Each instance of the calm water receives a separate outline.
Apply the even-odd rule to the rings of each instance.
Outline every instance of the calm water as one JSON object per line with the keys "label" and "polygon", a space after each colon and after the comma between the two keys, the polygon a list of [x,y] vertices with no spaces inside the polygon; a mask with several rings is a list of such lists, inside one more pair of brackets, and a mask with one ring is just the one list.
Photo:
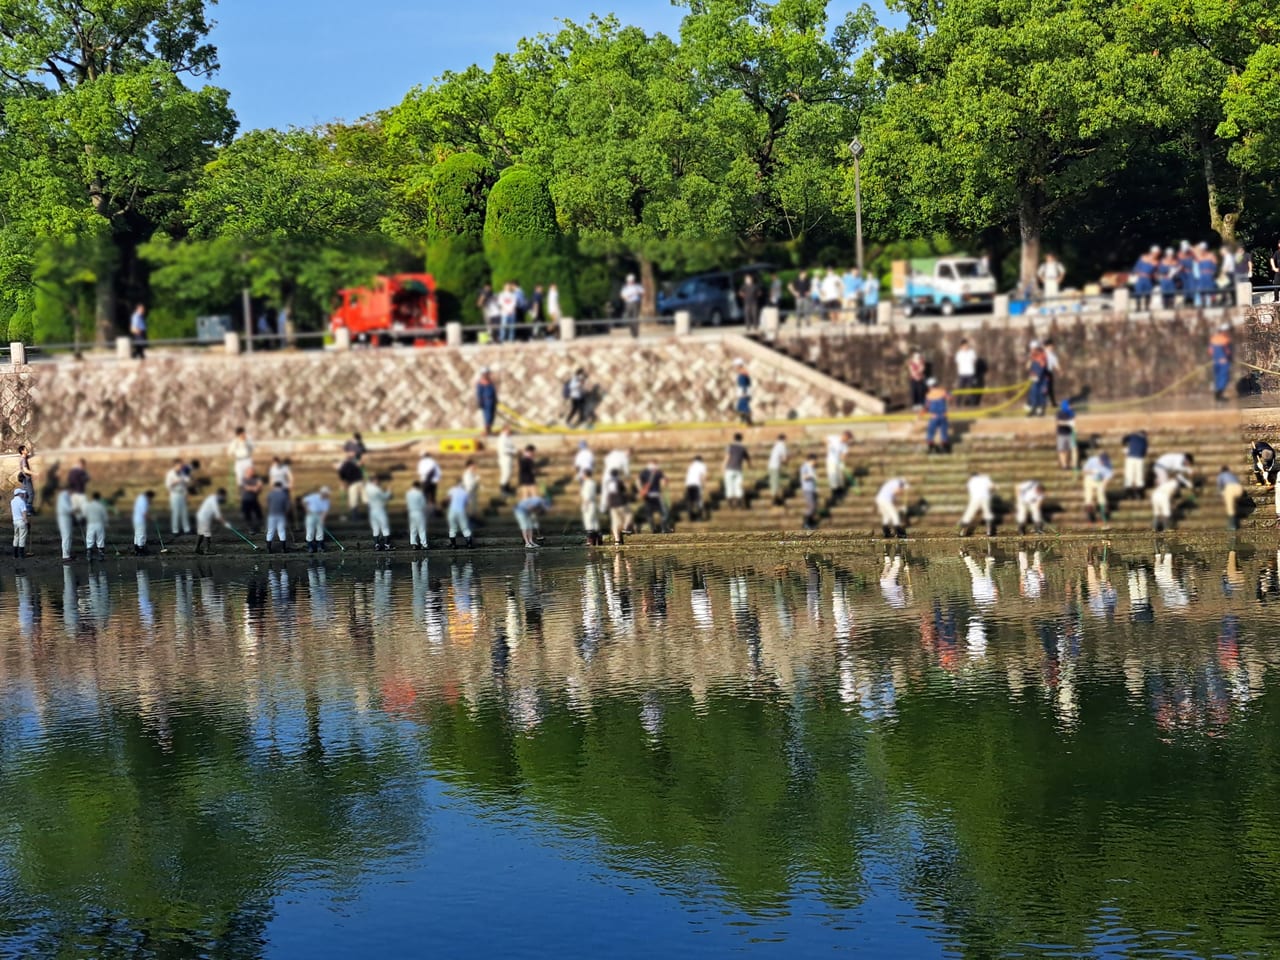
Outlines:
{"label": "calm water", "polygon": [[587,563],[575,556],[360,566],[293,564],[247,572],[178,566],[2,575],[0,601],[0,955],[31,957],[265,957],[817,955],[835,950],[870,957],[1187,957],[1280,955],[1280,610],[1274,555],[912,555],[884,567],[880,557],[643,557]]}

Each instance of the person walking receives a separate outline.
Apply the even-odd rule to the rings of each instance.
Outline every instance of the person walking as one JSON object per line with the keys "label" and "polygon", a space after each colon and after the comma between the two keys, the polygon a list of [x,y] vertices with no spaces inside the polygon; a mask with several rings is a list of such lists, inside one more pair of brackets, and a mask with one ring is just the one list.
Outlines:
{"label": "person walking", "polygon": [[504,496],[515,492],[512,483],[515,464],[518,453],[518,448],[509,425],[503,425],[497,446],[497,455],[499,471],[500,491]]}
{"label": "person walking", "polygon": [[388,504],[392,497],[391,492],[382,485],[380,477],[375,476],[368,479],[365,486],[365,497],[368,508],[370,528],[374,539],[374,551],[390,551],[389,539],[391,535],[388,508]]}
{"label": "person walking", "polygon": [[1124,436],[1122,442],[1125,449],[1124,474],[1124,491],[1126,498],[1141,499],[1145,490],[1146,482],[1146,459],[1149,445],[1147,431],[1139,429]]}
{"label": "person walking", "polygon": [[599,546],[602,542],[600,531],[600,521],[599,494],[598,485],[593,476],[593,468],[588,467],[580,473],[580,508],[587,546]]}
{"label": "person walking", "polygon": [[1213,372],[1214,400],[1224,403],[1227,399],[1226,392],[1230,383],[1231,364],[1233,359],[1232,352],[1231,325],[1223,322],[1210,339],[1208,350],[1212,362]]}
{"label": "person walking", "polygon": [[422,480],[412,483],[406,494],[405,501],[408,518],[409,540],[411,549],[415,551],[428,549],[428,509],[429,503]]}
{"label": "person walking", "polygon": [[615,545],[622,545],[625,532],[630,523],[630,512],[627,505],[627,491],[625,482],[619,471],[615,468],[609,471],[602,496],[609,513],[612,537]]}
{"label": "person walking", "polygon": [[240,498],[240,509],[241,515],[251,536],[257,536],[263,531],[263,512],[259,498],[264,486],[262,479],[257,475],[255,469],[250,465],[244,474],[239,488]]}
{"label": "person walking", "polygon": [[154,495],[154,491],[148,490],[137,495],[134,502],[132,516],[134,555],[147,555],[148,529],[148,522],[150,515],[150,508]]}
{"label": "person walking", "polygon": [[169,496],[169,507],[171,535],[175,537],[192,532],[188,504],[190,477],[184,468],[186,463],[180,458],[175,458],[172,467],[165,475],[164,483]]}
{"label": "person walking", "polygon": [[995,536],[995,520],[992,505],[992,497],[995,486],[990,476],[983,473],[973,472],[967,481],[968,503],[959,523],[962,536],[971,536],[973,532],[973,523],[980,513],[985,524],[988,538]]}
{"label": "person walking", "polygon": [[809,452],[801,466],[799,476],[800,488],[805,507],[802,525],[804,530],[813,530],[818,528],[818,488],[817,455]]}
{"label": "person walking", "polygon": [[275,552],[274,543],[278,540],[280,544],[280,552],[288,552],[288,516],[291,505],[291,496],[281,480],[277,480],[271,487],[267,495],[266,540],[269,554]]}
{"label": "person walking", "polygon": [[148,331],[145,305],[137,304],[131,317],[129,330],[131,345],[131,358],[144,361],[145,357],[148,335]]}
{"label": "person walking", "polygon": [[449,545],[452,550],[458,548],[458,536],[464,537],[465,546],[469,549],[473,547],[472,533],[467,511],[468,495],[465,486],[460,482],[449,489],[446,496],[448,504],[447,515],[449,530]]}
{"label": "person walking", "polygon": [[1223,500],[1227,521],[1227,530],[1232,531],[1237,530],[1239,525],[1239,506],[1244,494],[1243,487],[1239,479],[1227,465],[1223,465],[1216,479],[1217,489]]}
{"label": "person walking", "polygon": [[11,503],[11,514],[13,526],[13,556],[15,560],[25,559],[29,532],[29,518],[30,514],[27,490],[23,487],[17,487],[13,492]]}
{"label": "person walking", "polygon": [[668,523],[669,519],[666,503],[666,494],[667,478],[655,460],[650,460],[645,469],[641,471],[638,477],[640,500],[645,512],[651,533],[667,533],[669,529]]}
{"label": "person walking", "polygon": [[940,386],[934,377],[927,380],[928,391],[925,397],[925,409],[928,415],[928,421],[926,434],[927,444],[926,454],[942,454],[951,452],[948,414],[949,396],[945,388]]}
{"label": "person walking", "polygon": [[877,493],[875,500],[876,507],[880,517],[884,539],[894,537],[905,538],[904,519],[898,501],[910,488],[909,482],[904,477],[891,477],[884,482]]}
{"label": "person walking", "polygon": [[784,493],[784,483],[783,472],[788,460],[788,450],[785,434],[780,434],[775,441],[771,449],[767,465],[769,486],[772,503],[776,506],[782,504]]}
{"label": "person walking", "polygon": [[1045,488],[1038,480],[1028,480],[1019,485],[1017,494],[1016,507],[1016,517],[1019,535],[1025,535],[1028,522],[1033,523],[1036,534],[1043,533],[1043,504],[1045,497]]}
{"label": "person walking", "polygon": [[498,394],[496,385],[492,378],[490,368],[486,366],[481,369],[476,388],[477,406],[481,413],[486,436],[492,434],[497,410]]}
{"label": "person walking", "polygon": [[70,490],[64,486],[58,493],[55,502],[55,515],[60,537],[61,557],[63,563],[70,563],[72,559],[74,528],[74,512]]}
{"label": "person walking", "polygon": [[248,436],[245,426],[240,426],[235,428],[233,437],[228,446],[227,451],[229,457],[233,462],[233,471],[236,487],[242,486],[246,471],[252,467],[252,460],[254,445]]}
{"label": "person walking", "polygon": [[331,507],[329,486],[322,486],[319,490],[305,496],[302,501],[304,513],[304,532],[308,553],[325,552],[326,520]]}
{"label": "person walking", "polygon": [[85,542],[86,558],[91,559],[105,560],[105,534],[108,517],[107,507],[96,490],[86,503],[83,514],[85,521]]}
{"label": "person walking", "polygon": [[1089,524],[1095,524],[1100,516],[1104,524],[1109,521],[1108,505],[1106,486],[1114,473],[1109,455],[1105,452],[1100,452],[1088,458],[1082,468],[1084,511]]}
{"label": "person walking", "polygon": [[705,487],[708,475],[708,469],[701,455],[695,455],[686,472],[685,485],[685,502],[690,521],[697,521],[705,519]]}
{"label": "person walking", "polygon": [[743,441],[743,435],[735,432],[732,442],[728,445],[723,465],[724,496],[729,506],[748,510],[748,505],[745,497],[744,476],[745,467],[750,461],[750,455]]}
{"label": "person walking", "polygon": [[735,405],[735,411],[744,426],[751,426],[752,422],[751,405],[751,393],[752,381],[743,359],[734,359],[735,377],[735,384],[737,392],[737,399]]}

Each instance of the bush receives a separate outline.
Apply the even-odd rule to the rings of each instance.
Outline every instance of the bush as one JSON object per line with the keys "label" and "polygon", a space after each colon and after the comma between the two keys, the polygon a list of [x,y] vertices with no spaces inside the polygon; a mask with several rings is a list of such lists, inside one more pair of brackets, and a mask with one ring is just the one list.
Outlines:
{"label": "bush", "polygon": [[492,168],[485,159],[473,153],[459,153],[446,158],[433,170],[427,193],[428,209],[426,267],[436,281],[441,323],[456,320],[479,322],[480,314],[475,305],[476,294],[489,275],[485,257],[484,236],[487,198],[494,179]]}
{"label": "bush", "polygon": [[576,316],[577,301],[571,259],[567,254],[567,246],[558,226],[550,194],[543,179],[529,168],[516,166],[505,171],[489,193],[483,236],[485,254],[492,272],[492,281],[495,289],[508,282],[517,281],[529,292],[535,284],[558,286],[562,314]]}

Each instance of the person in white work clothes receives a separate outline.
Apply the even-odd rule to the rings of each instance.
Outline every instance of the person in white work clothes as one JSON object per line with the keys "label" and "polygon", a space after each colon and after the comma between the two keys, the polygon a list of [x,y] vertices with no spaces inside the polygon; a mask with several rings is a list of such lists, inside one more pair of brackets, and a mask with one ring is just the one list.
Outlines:
{"label": "person in white work clothes", "polygon": [[588,467],[580,472],[580,503],[581,513],[587,545],[598,546],[603,543],[600,531],[600,519],[599,488],[593,474],[593,468]]}
{"label": "person in white work clothes", "polygon": [[415,551],[428,549],[428,522],[427,518],[428,502],[423,489],[423,484],[421,480],[414,482],[406,494],[405,501],[408,518],[410,548]]}
{"label": "person in white work clothes", "polygon": [[24,559],[26,555],[26,549],[29,532],[29,515],[28,494],[25,488],[19,487],[13,491],[13,496],[11,502],[11,513],[13,525],[13,559]]}
{"label": "person in white work clothes", "polygon": [[430,453],[424,451],[417,464],[417,473],[418,481],[429,511],[434,513],[438,500],[438,485],[443,476],[441,466]]}
{"label": "person in white work clothes", "polygon": [[241,426],[235,429],[234,436],[228,446],[228,456],[232,459],[236,486],[240,487],[248,470],[252,465],[252,460],[254,445],[248,436],[245,427]]}
{"label": "person in white work clothes", "polygon": [[144,555],[148,553],[147,548],[148,522],[150,514],[151,503],[154,497],[154,492],[149,490],[137,495],[135,500],[132,514],[134,555]]}
{"label": "person in white work clothes", "polygon": [[575,476],[577,480],[581,481],[586,472],[594,470],[595,458],[586,440],[582,440],[575,455],[574,462]]}
{"label": "person in white work clothes", "polygon": [[378,477],[372,477],[366,482],[365,496],[368,507],[371,532],[374,538],[374,549],[380,551],[390,550],[390,526],[388,510],[388,504],[392,496],[391,492],[382,486]]}
{"label": "person in white work clothes", "polygon": [[624,306],[624,315],[626,319],[634,321],[639,319],[645,291],[643,285],[638,282],[635,274],[628,274],[621,290],[621,296]]}
{"label": "person in white work clothes", "polygon": [[190,476],[181,458],[173,460],[173,465],[164,478],[165,487],[168,492],[171,533],[174,537],[191,533],[191,527],[188,504]]}
{"label": "person in white work clothes", "polygon": [[846,486],[845,459],[848,453],[853,436],[851,431],[846,430],[842,433],[829,435],[826,441],[826,465],[827,477],[832,499],[836,501],[843,492]]}
{"label": "person in white work clothes", "polygon": [[902,510],[898,502],[899,498],[904,496],[910,486],[907,480],[901,477],[893,477],[883,483],[876,496],[875,501],[881,522],[883,535],[887,539],[894,536],[905,537],[905,529]]}
{"label": "person in white work clothes", "polygon": [[705,490],[708,473],[707,465],[700,455],[696,455],[686,471],[685,486],[685,495],[686,509],[691,521],[704,519]]}
{"label": "person in white work clothes", "polygon": [[322,486],[319,490],[303,497],[304,523],[304,532],[308,553],[325,552],[325,540],[327,515],[331,507],[329,486]]}
{"label": "person in white work clothes", "polygon": [[980,513],[986,526],[988,536],[995,536],[995,521],[992,506],[992,496],[995,486],[990,475],[974,472],[967,481],[968,503],[960,522],[963,536],[971,536],[973,523]]}
{"label": "person in white work clothes", "polygon": [[775,441],[771,449],[767,465],[768,478],[771,497],[774,505],[781,505],[783,498],[784,487],[783,480],[783,471],[788,460],[788,449],[785,435],[780,434]]}
{"label": "person in white work clothes", "polygon": [[[978,386],[978,354],[967,338],[962,338],[954,357],[954,361],[956,369],[958,391],[976,390]],[[979,395],[973,394],[961,393],[957,400],[958,405],[971,406],[977,406],[979,402]]]}
{"label": "person in white work clothes", "polygon": [[64,488],[58,492],[55,502],[55,514],[61,542],[61,556],[63,563],[69,563],[72,559],[74,528],[74,509],[70,489]]}
{"label": "person in white work clothes", "polygon": [[518,448],[509,425],[505,425],[502,429],[498,441],[497,454],[499,470],[500,492],[505,495],[509,495],[514,492],[512,485],[513,474]]}
{"label": "person in white work clothes", "polygon": [[1045,497],[1045,490],[1042,484],[1036,480],[1027,480],[1020,484],[1018,488],[1016,507],[1016,517],[1019,535],[1025,534],[1028,522],[1034,524],[1035,533],[1043,533],[1043,504]]}
{"label": "person in white work clothes", "polygon": [[1044,300],[1054,300],[1060,296],[1060,286],[1065,277],[1065,268],[1054,254],[1047,254],[1044,261],[1039,267],[1037,272],[1043,292]]}
{"label": "person in white work clothes", "polygon": [[85,527],[85,541],[86,557],[92,559],[105,560],[105,534],[108,517],[107,507],[98,492],[94,492],[86,502],[84,509]]}
{"label": "person in white work clothes", "polygon": [[447,517],[449,528],[449,546],[455,549],[458,545],[457,540],[460,535],[465,538],[465,546],[470,549],[473,545],[472,534],[467,513],[468,499],[468,493],[465,486],[460,482],[452,487],[447,493],[448,502]]}

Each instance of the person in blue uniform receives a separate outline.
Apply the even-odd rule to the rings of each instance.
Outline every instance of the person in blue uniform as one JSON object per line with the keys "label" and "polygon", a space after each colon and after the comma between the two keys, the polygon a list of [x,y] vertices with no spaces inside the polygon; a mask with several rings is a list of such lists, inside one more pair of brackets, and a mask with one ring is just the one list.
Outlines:
{"label": "person in blue uniform", "polygon": [[1226,400],[1226,391],[1229,385],[1232,356],[1232,345],[1229,324],[1223,323],[1210,339],[1208,351],[1212,360],[1215,400],[1222,402]]}
{"label": "person in blue uniform", "polygon": [[1158,277],[1162,306],[1165,310],[1173,310],[1176,305],[1181,268],[1174,249],[1170,247],[1166,249],[1164,255],[1159,264]]}
{"label": "person in blue uniform", "polygon": [[1156,275],[1158,271],[1160,258],[1160,247],[1153,247],[1148,252],[1138,259],[1133,268],[1133,291],[1135,299],[1135,308],[1139,311],[1149,311],[1151,296],[1154,288]]}
{"label": "person in blue uniform", "polygon": [[497,392],[496,385],[493,381],[488,367],[483,367],[476,388],[477,404],[482,414],[486,436],[492,434],[493,424],[496,416],[497,398]]}
{"label": "person in blue uniform", "polygon": [[751,378],[747,371],[745,361],[737,358],[734,362],[737,397],[735,405],[735,410],[744,425],[751,426],[751,389],[752,383]]}
{"label": "person in blue uniform", "polygon": [[928,389],[925,398],[925,409],[929,418],[927,428],[927,454],[950,452],[948,409],[949,396],[945,388],[939,386],[936,378],[930,377],[926,383]]}

